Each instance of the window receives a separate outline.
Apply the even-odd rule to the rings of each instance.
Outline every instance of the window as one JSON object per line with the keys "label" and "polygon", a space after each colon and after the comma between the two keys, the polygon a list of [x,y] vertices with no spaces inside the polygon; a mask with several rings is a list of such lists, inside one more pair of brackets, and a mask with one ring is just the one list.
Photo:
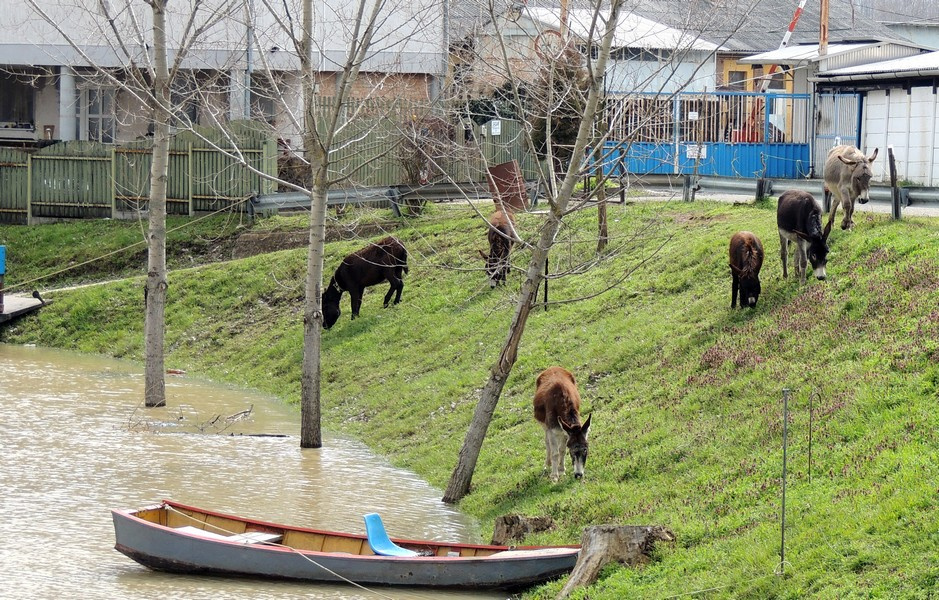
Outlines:
{"label": "window", "polygon": [[116,122],[116,89],[91,86],[81,86],[76,89],[77,126],[79,139],[104,143],[114,143]]}
{"label": "window", "polygon": [[32,125],[34,117],[34,90],[30,84],[20,80],[13,74],[0,74],[0,87],[4,89],[4,94],[0,95],[0,124],[7,127],[23,127]]}
{"label": "window", "polygon": [[746,91],[747,77],[747,73],[744,71],[729,71],[727,85],[730,89],[740,91]]}

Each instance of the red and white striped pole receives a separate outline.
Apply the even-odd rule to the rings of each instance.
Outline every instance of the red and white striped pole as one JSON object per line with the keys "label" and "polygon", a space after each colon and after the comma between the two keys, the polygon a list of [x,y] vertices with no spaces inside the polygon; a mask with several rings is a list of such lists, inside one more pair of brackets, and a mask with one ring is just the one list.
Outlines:
{"label": "red and white striped pole", "polygon": [[[789,41],[798,21],[808,0],[800,0],[799,5],[791,21],[779,47],[780,50],[788,46]],[[759,91],[764,94],[767,91],[773,75],[778,69],[778,64],[773,64],[765,75]]]}

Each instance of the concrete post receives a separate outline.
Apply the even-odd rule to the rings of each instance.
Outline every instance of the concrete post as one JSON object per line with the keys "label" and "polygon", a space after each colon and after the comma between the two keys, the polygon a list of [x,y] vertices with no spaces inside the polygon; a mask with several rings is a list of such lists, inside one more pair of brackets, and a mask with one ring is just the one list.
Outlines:
{"label": "concrete post", "polygon": [[59,132],[57,138],[63,141],[77,140],[76,80],[75,75],[71,68],[67,66],[61,66],[59,73],[59,123],[58,128]]}

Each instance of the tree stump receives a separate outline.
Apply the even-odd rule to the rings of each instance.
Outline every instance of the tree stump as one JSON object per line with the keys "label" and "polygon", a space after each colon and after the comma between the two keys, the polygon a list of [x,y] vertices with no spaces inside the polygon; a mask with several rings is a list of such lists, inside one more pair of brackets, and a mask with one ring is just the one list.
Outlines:
{"label": "tree stump", "polygon": [[555,600],[567,598],[574,589],[594,583],[603,567],[611,561],[615,561],[628,565],[644,564],[648,561],[653,545],[658,541],[671,542],[675,540],[674,534],[663,526],[633,526],[599,525],[589,527],[584,530],[579,557],[568,581]]}
{"label": "tree stump", "polygon": [[503,515],[496,519],[491,543],[497,545],[506,545],[507,541],[514,540],[521,541],[529,533],[544,531],[551,529],[554,525],[553,520],[549,517],[531,517],[520,515]]}

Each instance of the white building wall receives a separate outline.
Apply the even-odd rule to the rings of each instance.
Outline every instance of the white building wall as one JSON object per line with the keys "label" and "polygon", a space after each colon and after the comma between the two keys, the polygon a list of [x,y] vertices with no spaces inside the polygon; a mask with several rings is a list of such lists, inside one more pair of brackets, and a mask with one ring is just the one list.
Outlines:
{"label": "white building wall", "polygon": [[880,153],[872,168],[875,180],[889,183],[889,163],[887,159],[887,147],[893,145],[898,181],[933,186],[939,185],[939,127],[939,98],[931,87],[914,87],[909,91],[898,89],[870,91],[865,98],[864,135],[864,150],[871,152],[876,146]]}

